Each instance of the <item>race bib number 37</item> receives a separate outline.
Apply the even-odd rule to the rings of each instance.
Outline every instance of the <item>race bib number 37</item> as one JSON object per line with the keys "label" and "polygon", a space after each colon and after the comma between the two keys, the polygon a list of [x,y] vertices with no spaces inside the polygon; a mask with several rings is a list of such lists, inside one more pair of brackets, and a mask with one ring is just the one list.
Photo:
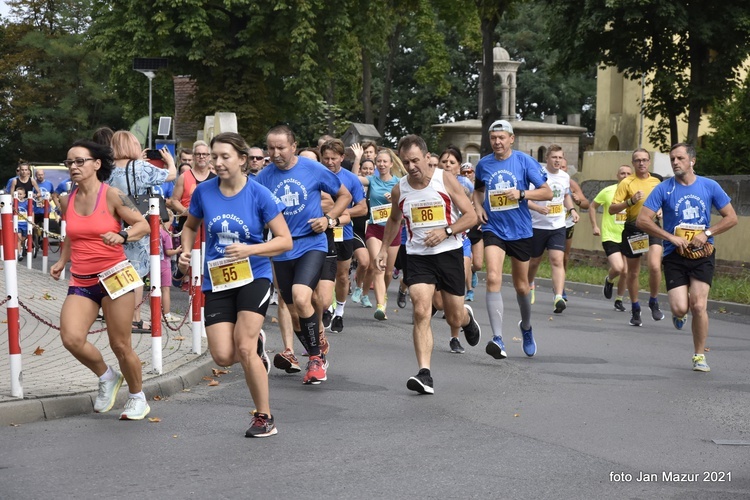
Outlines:
{"label": "race bib number 37", "polygon": [[512,209],[516,209],[519,207],[518,200],[512,200],[508,198],[506,191],[498,190],[491,190],[488,192],[489,198],[490,211],[503,211]]}
{"label": "race bib number 37", "polygon": [[249,258],[238,260],[234,260],[224,258],[212,260],[208,262],[209,273],[211,278],[212,290],[214,292],[236,288],[252,282],[253,278],[252,270],[250,265]]}
{"label": "race bib number 37", "polygon": [[139,287],[143,286],[142,280],[130,262],[126,260],[119,263],[106,271],[98,275],[100,282],[111,299],[115,299]]}
{"label": "race bib number 37", "polygon": [[441,202],[430,201],[426,202],[413,203],[410,208],[411,223],[412,227],[421,227],[444,226],[446,225],[445,205]]}

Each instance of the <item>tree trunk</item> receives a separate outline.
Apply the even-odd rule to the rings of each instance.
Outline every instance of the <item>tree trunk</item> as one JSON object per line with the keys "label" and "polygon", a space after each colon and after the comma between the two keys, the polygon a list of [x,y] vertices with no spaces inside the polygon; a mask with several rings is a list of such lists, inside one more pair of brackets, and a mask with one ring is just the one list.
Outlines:
{"label": "tree trunk", "polygon": [[[693,89],[705,89],[706,85],[704,69],[705,65],[709,64],[709,52],[706,46],[697,42],[691,43],[688,40],[689,46],[690,72],[690,87]],[[697,92],[691,92],[688,101],[688,125],[687,142],[693,145],[697,145],[701,115],[703,106],[708,104],[703,96]]]}
{"label": "tree trunk", "polygon": [[680,142],[679,136],[678,125],[678,118],[676,113],[670,111],[668,114],[668,118],[670,131],[670,135],[671,145],[673,145]]}
{"label": "tree trunk", "polygon": [[399,45],[399,40],[401,28],[401,23],[397,23],[388,43],[389,47],[389,52],[384,80],[383,92],[377,128],[379,133],[383,136],[390,105],[390,97],[392,82],[392,77],[395,58]]}
{"label": "tree trunk", "polygon": [[489,134],[486,132],[490,124],[500,116],[500,112],[497,107],[493,68],[493,35],[498,22],[498,17],[493,17],[490,19],[482,18],[481,23],[482,47],[483,59],[480,76],[482,85],[481,94],[481,113],[480,118],[482,122],[480,154],[484,156],[492,152],[489,140]]}
{"label": "tree trunk", "polygon": [[335,119],[334,115],[335,95],[335,83],[332,77],[330,81],[327,103],[328,104],[326,112],[327,116],[327,135],[335,135],[334,128],[334,123]]}
{"label": "tree trunk", "polygon": [[371,94],[372,72],[371,68],[370,55],[367,49],[363,47],[362,50],[362,98],[364,117],[364,123],[373,124],[374,120],[372,107]]}

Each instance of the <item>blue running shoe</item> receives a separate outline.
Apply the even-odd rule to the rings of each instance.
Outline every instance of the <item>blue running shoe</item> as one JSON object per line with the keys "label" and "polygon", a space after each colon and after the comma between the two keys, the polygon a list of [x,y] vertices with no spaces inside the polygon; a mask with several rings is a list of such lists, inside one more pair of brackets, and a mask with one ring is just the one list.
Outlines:
{"label": "blue running shoe", "polygon": [[478,276],[476,272],[474,272],[472,273],[471,284],[472,288],[476,288],[478,285]]}
{"label": "blue running shoe", "polygon": [[682,329],[687,321],[687,314],[683,315],[685,316],[679,317],[673,316],[672,318],[674,327],[678,330],[682,330]]}
{"label": "blue running shoe", "polygon": [[465,301],[474,301],[474,292],[473,290],[469,290],[468,292],[467,290],[465,297]]}
{"label": "blue running shoe", "polygon": [[368,295],[363,294],[361,297],[361,303],[362,307],[367,308],[371,308],[373,307]]}
{"label": "blue running shoe", "polygon": [[496,359],[503,359],[508,358],[504,348],[505,347],[501,336],[493,336],[492,340],[486,344],[486,353],[490,355]]}
{"label": "blue running shoe", "polygon": [[532,357],[536,354],[537,350],[536,342],[535,342],[531,328],[525,332],[521,326],[522,321],[519,321],[518,327],[521,331],[523,339],[523,348],[524,352],[527,356]]}
{"label": "blue running shoe", "polygon": [[361,287],[355,287],[355,289],[353,293],[352,294],[352,301],[356,303],[360,303],[363,291]]}

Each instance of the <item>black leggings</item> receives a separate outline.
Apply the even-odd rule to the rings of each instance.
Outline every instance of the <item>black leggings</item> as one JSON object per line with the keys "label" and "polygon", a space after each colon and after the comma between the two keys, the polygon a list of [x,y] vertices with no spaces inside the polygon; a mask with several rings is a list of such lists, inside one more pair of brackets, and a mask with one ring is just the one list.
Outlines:
{"label": "black leggings", "polygon": [[292,286],[296,284],[306,285],[313,290],[317,287],[326,257],[326,252],[313,250],[296,259],[273,262],[274,269],[280,293],[287,304],[293,304]]}

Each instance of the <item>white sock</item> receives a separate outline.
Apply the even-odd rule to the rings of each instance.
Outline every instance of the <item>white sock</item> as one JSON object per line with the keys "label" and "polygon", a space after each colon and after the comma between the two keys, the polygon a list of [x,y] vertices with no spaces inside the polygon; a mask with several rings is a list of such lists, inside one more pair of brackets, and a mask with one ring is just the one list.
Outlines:
{"label": "white sock", "polygon": [[117,379],[115,371],[110,367],[112,366],[108,366],[106,372],[101,376],[99,378],[100,381],[111,381]]}
{"label": "white sock", "polygon": [[129,398],[136,398],[141,399],[145,401],[146,399],[146,397],[143,391],[140,392],[135,394],[131,393],[129,393]]}
{"label": "white sock", "polygon": [[337,305],[336,306],[334,315],[337,316],[343,316],[346,303],[346,301],[340,302],[337,301]]}

